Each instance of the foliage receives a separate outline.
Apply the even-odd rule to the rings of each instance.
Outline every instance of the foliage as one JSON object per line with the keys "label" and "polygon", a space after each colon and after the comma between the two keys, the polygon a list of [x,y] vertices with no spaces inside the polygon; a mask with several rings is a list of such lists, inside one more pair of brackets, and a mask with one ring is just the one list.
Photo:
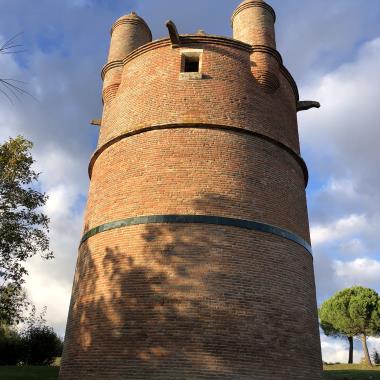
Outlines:
{"label": "foliage", "polygon": [[380,334],[380,297],[374,290],[358,286],[354,286],[343,290],[335,294],[329,299],[323,303],[319,311],[322,329],[326,325],[338,334],[345,335],[349,337],[358,336],[362,336],[363,350],[366,356],[367,364],[371,364],[366,343],[366,336],[376,336]]}
{"label": "foliage", "polygon": [[374,363],[374,364],[379,365],[380,365],[380,355],[378,351],[376,350],[375,349],[372,355],[372,359]]}
{"label": "foliage", "polygon": [[56,357],[62,355],[62,342],[52,328],[47,326],[36,326],[27,330],[26,334],[23,337],[23,342],[25,346],[25,362],[29,365],[51,365],[54,361]]}
{"label": "foliage", "polygon": [[22,337],[24,348],[24,358],[23,362],[29,365],[48,365],[52,364],[57,356],[61,356],[63,347],[62,341],[50,326],[46,326],[46,322],[44,317],[46,312],[46,307],[44,310],[39,316],[36,316],[36,310],[34,306],[27,320],[26,327],[22,333]]}
{"label": "foliage", "polygon": [[337,334],[349,336],[357,336],[363,334],[368,335],[377,335],[380,328],[380,303],[378,294],[370,289],[356,286],[351,288],[345,289],[335,294],[329,299],[322,304],[319,313],[322,328],[327,326],[327,334],[329,334],[329,329]]}
{"label": "foliage", "polygon": [[0,365],[15,365],[22,361],[23,357],[23,342],[21,337],[15,329],[8,326],[3,323],[0,327]]}
{"label": "foliage", "polygon": [[13,306],[6,302],[0,304],[0,312],[1,318],[9,321],[13,318],[18,319],[20,314],[15,313],[14,307],[18,304],[23,305],[21,289],[27,271],[24,265],[26,260],[37,254],[46,259],[53,258],[52,253],[49,248],[48,231],[49,218],[39,210],[45,205],[47,198],[46,194],[40,192],[35,188],[39,174],[32,169],[34,161],[30,152],[33,143],[20,136],[12,138],[0,145],[0,289],[0,299],[16,300]]}
{"label": "foliage", "polygon": [[24,317],[24,312],[30,304],[23,289],[18,287],[11,283],[6,286],[0,287],[0,324],[10,325],[16,325],[23,321]]}
{"label": "foliage", "polygon": [[20,363],[30,365],[48,365],[52,364],[57,356],[61,356],[62,352],[62,342],[52,328],[47,326],[44,317],[46,309],[38,316],[36,316],[36,309],[32,306],[32,311],[27,319],[25,328],[20,333],[14,328],[3,324],[0,329],[0,365],[16,365]]}

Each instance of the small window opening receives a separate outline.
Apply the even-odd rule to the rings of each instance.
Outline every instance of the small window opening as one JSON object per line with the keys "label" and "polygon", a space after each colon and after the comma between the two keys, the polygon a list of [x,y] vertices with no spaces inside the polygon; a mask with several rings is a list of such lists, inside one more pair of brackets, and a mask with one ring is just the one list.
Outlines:
{"label": "small window opening", "polygon": [[184,72],[199,72],[199,55],[195,56],[185,56]]}

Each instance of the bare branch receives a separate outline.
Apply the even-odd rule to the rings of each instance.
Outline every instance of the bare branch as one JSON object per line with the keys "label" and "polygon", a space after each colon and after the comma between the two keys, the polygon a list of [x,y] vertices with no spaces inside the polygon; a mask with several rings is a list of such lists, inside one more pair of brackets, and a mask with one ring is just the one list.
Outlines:
{"label": "bare branch", "polygon": [[[27,95],[31,97],[36,100],[36,98],[29,92],[17,84],[21,84],[25,85],[27,83],[15,79],[7,78],[0,78],[0,93],[4,95],[8,99],[11,104],[13,104],[13,99],[21,100],[19,95]],[[14,42],[18,37],[24,33],[18,33],[3,43],[0,47],[0,54],[15,54],[27,51],[20,48],[24,45]]]}

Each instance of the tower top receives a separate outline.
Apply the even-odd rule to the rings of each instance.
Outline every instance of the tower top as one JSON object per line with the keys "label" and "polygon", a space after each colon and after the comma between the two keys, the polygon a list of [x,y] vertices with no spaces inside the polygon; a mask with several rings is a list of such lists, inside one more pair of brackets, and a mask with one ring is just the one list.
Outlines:
{"label": "tower top", "polygon": [[241,2],[239,6],[244,4],[254,2],[258,2],[265,3],[265,1],[263,0],[245,0]]}
{"label": "tower top", "polygon": [[275,22],[276,19],[276,15],[274,9],[268,4],[263,0],[243,0],[237,7],[234,12],[232,16],[231,22],[232,24],[235,17],[235,16],[243,10],[252,7],[261,7],[265,9],[271,13]]}
{"label": "tower top", "polygon": [[130,23],[135,24],[139,23],[145,26],[149,31],[150,32],[149,26],[147,24],[144,19],[139,16],[138,16],[136,12],[132,12],[128,14],[123,16],[122,16],[115,21],[111,29],[111,35],[116,27],[122,24],[126,24]]}

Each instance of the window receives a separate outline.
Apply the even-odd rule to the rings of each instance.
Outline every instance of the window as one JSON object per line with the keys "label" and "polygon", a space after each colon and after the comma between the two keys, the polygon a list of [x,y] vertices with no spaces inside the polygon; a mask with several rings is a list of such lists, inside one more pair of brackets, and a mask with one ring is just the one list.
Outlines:
{"label": "window", "polygon": [[180,79],[185,80],[193,80],[202,79],[202,61],[203,49],[181,49],[181,66]]}
{"label": "window", "polygon": [[184,72],[199,72],[199,56],[195,56],[191,57],[192,56],[187,57],[185,56]]}

